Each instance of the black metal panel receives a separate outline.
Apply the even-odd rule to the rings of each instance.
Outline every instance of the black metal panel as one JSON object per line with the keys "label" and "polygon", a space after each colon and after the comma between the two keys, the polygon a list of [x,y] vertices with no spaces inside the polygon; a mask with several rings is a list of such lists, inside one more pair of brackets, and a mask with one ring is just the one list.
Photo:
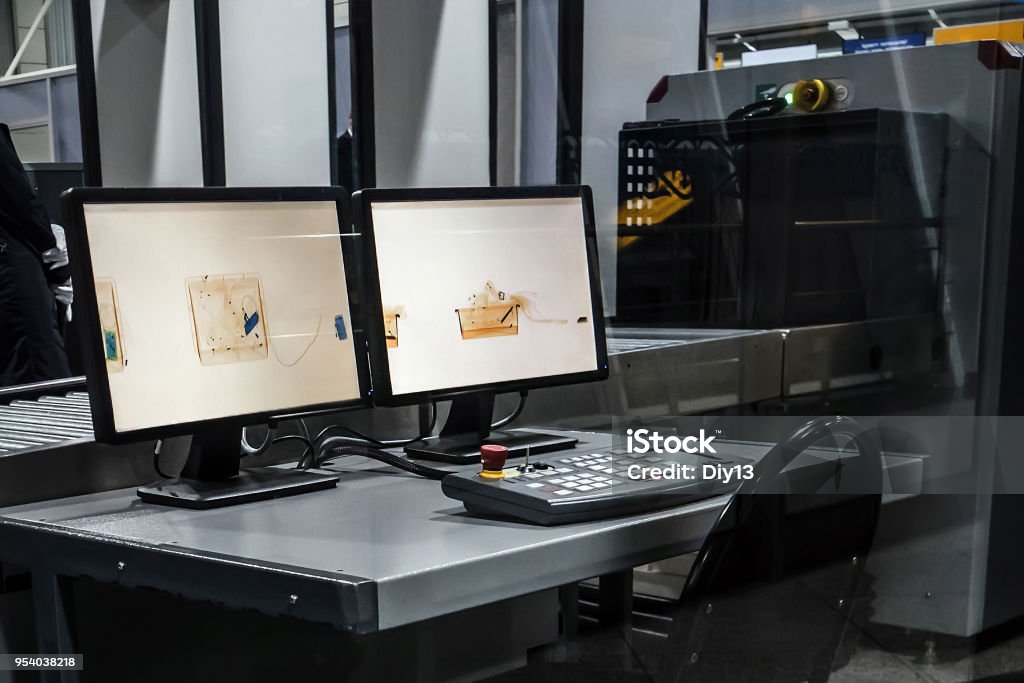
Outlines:
{"label": "black metal panel", "polygon": [[351,64],[353,143],[353,157],[355,161],[355,170],[352,191],[376,186],[376,170],[373,57],[373,21],[371,0],[351,0],[349,7]]}
{"label": "black metal panel", "polygon": [[581,148],[583,114],[584,0],[560,0],[558,10],[558,87],[556,171],[556,182],[560,184],[580,184],[582,175]]}
{"label": "black metal panel", "polygon": [[77,88],[78,92],[82,147],[84,178],[86,186],[102,186],[102,179],[95,67],[90,2],[72,2],[76,58]]}
{"label": "black metal panel", "polygon": [[212,553],[197,553],[179,545],[153,546],[88,533],[76,534],[54,530],[43,524],[8,520],[0,521],[0,561],[75,578],[81,577],[128,587],[157,589],[189,599],[210,602],[237,609],[253,609],[272,616],[288,616],[308,621],[330,624],[338,628],[357,633],[368,633],[377,630],[376,584],[371,580],[338,572],[331,573],[296,567],[280,566],[269,563],[243,562],[236,557],[219,556]]}
{"label": "black metal panel", "polygon": [[194,0],[197,65],[197,75],[199,94],[200,129],[203,164],[204,186],[224,186],[226,182],[221,54],[219,0]]}
{"label": "black metal panel", "polygon": [[946,119],[941,115],[871,110],[724,122],[627,124],[620,135],[617,319],[618,323],[753,328],[830,324],[937,312],[942,219],[925,209],[929,199],[941,195],[941,172],[921,179],[913,171],[913,156],[932,149],[936,168],[942,169]]}

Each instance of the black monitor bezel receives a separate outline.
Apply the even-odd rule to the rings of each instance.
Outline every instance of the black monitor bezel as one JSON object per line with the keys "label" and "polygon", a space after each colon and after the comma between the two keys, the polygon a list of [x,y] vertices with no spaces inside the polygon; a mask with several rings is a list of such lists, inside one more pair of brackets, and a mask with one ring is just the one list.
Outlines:
{"label": "black monitor bezel", "polygon": [[[374,403],[383,406],[404,406],[451,399],[482,392],[498,393],[519,391],[604,380],[609,375],[596,227],[591,189],[584,185],[557,185],[553,186],[419,188],[393,189],[366,189],[354,194],[352,200],[357,232],[362,235],[363,251],[364,291],[366,295],[366,330],[370,353]],[[580,198],[583,204],[585,240],[592,298],[592,318],[594,322],[596,354],[596,370],[486,384],[455,387],[402,394],[393,394],[383,322],[383,304],[381,298],[378,263],[370,208],[374,202],[437,201],[527,199],[546,199]]]}
{"label": "black monitor bezel", "polygon": [[[227,426],[265,423],[307,415],[372,407],[370,374],[365,349],[365,319],[360,308],[358,248],[350,219],[349,194],[341,187],[235,188],[74,188],[61,195],[61,206],[67,232],[70,262],[76,295],[73,310],[75,318],[84,322],[83,333],[79,335],[96,440],[116,444],[186,435],[221,425]],[[345,401],[305,406],[125,431],[116,430],[105,358],[99,336],[87,331],[99,329],[99,312],[95,305],[96,293],[84,208],[86,204],[240,202],[271,202],[276,201],[335,202],[339,218],[339,242],[345,270],[360,398]]]}

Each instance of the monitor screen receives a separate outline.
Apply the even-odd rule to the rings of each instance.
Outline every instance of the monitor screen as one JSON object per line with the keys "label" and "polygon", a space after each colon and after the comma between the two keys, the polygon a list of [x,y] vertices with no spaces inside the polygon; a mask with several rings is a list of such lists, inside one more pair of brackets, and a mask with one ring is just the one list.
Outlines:
{"label": "monitor screen", "polygon": [[88,331],[91,356],[104,368],[112,427],[119,434],[188,423],[244,416],[287,414],[311,407],[356,401],[362,398],[336,201],[329,197],[315,201],[82,201],[80,218],[87,240],[93,287],[85,289],[88,299],[75,304],[94,307],[99,325]]}
{"label": "monitor screen", "polygon": [[576,196],[494,197],[475,199],[395,199],[395,192],[369,193],[362,213],[368,212],[379,290],[389,396],[443,395],[454,390],[517,384],[521,389],[532,380],[570,376],[597,375],[605,370],[603,337],[596,334],[601,313],[596,270],[596,250],[588,249],[588,211],[577,187]]}

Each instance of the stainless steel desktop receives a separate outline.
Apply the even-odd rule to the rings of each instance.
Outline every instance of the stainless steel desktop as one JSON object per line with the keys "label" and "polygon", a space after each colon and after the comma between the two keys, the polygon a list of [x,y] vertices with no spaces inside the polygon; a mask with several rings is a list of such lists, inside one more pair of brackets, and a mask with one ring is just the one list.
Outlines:
{"label": "stainless steel desktop", "polygon": [[[132,488],[0,509],[0,560],[54,575],[83,577],[130,587],[162,589],[193,600],[212,600],[229,607],[247,608],[329,624],[361,634],[383,630],[633,567],[698,549],[727,497],[718,497],[654,513],[558,527],[545,527],[473,517],[441,493],[440,484],[350,457],[326,469],[344,473],[338,488],[294,497],[200,512],[141,503]],[[885,455],[892,501],[919,493],[925,463],[920,457]],[[611,435],[570,431],[586,451],[611,447]],[[755,460],[768,451],[768,443],[748,446]]]}

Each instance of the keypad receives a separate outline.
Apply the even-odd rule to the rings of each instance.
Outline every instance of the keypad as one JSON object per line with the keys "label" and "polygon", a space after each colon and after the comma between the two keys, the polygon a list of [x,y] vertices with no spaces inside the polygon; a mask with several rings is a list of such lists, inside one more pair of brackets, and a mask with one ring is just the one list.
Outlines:
{"label": "keypad", "polygon": [[522,474],[516,477],[508,477],[501,481],[508,484],[521,485],[537,494],[552,498],[569,496],[575,494],[591,494],[607,491],[616,485],[623,485],[632,482],[627,473],[629,466],[635,464],[647,464],[661,462],[660,458],[639,458],[611,453],[591,453],[571,455],[547,461],[549,467]]}

